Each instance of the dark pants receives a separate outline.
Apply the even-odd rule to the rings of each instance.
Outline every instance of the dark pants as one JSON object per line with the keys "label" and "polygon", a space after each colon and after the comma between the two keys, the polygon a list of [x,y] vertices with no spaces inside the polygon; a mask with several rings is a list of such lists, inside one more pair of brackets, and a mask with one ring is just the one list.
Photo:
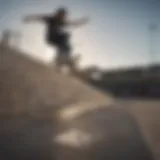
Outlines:
{"label": "dark pants", "polygon": [[48,43],[52,46],[56,47],[57,48],[56,61],[56,65],[59,66],[63,65],[67,65],[72,68],[73,65],[71,55],[71,48],[70,39],[70,35],[66,33],[60,33],[62,34],[57,34],[48,38]]}
{"label": "dark pants", "polygon": [[57,49],[57,53],[58,55],[65,54],[71,54],[71,50],[70,39],[70,35],[67,33],[57,33],[59,34],[49,35],[47,39],[47,40],[50,45],[56,47]]}

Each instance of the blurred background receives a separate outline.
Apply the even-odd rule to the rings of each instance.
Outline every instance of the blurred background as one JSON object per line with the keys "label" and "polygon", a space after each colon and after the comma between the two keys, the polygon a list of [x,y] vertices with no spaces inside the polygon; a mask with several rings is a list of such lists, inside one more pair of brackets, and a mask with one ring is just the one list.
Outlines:
{"label": "blurred background", "polygon": [[52,13],[58,6],[66,6],[69,10],[70,19],[74,19],[89,15],[90,21],[88,25],[73,30],[69,29],[72,35],[73,54],[80,55],[80,59],[79,68],[85,76],[86,80],[93,85],[105,91],[109,91],[116,96],[132,97],[136,96],[141,97],[159,98],[160,96],[160,46],[160,0],[154,0],[92,0],[88,1],[82,0],[32,0],[0,0],[0,28],[1,38],[3,37],[4,31],[8,30],[10,33],[11,41],[11,45],[23,51],[30,56],[47,64],[52,63],[56,51],[46,44],[44,39],[45,25],[38,23],[32,23],[28,25],[22,23],[22,18],[29,14],[39,14]]}

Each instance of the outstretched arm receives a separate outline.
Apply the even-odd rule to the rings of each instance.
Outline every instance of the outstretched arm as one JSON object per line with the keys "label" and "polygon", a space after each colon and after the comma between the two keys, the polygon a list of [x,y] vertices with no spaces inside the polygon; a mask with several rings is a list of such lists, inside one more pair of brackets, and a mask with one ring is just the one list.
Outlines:
{"label": "outstretched arm", "polygon": [[71,26],[76,27],[87,24],[89,20],[89,18],[87,17],[85,17],[83,18],[71,21],[69,21],[67,22],[68,26],[70,26],[73,27]]}
{"label": "outstretched arm", "polygon": [[24,22],[28,22],[37,21],[43,21],[49,16],[47,15],[29,15],[23,18]]}

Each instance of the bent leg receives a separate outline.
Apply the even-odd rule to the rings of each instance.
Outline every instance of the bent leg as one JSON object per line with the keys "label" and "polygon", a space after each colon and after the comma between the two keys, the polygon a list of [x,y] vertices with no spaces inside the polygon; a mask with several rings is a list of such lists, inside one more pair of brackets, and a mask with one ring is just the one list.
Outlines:
{"label": "bent leg", "polygon": [[57,55],[57,57],[58,65],[63,66],[61,65],[66,65],[70,68],[72,68],[73,64],[72,60],[71,51],[72,50],[71,45],[69,40],[69,36],[67,35],[60,35],[59,38],[58,42],[59,42],[57,45],[57,52],[58,50]]}

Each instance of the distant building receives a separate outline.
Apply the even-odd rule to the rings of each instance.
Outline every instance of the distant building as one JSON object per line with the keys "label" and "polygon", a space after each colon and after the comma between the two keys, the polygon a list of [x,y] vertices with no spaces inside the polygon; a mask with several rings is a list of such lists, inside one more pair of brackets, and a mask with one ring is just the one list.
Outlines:
{"label": "distant building", "polygon": [[7,30],[3,31],[1,40],[0,44],[1,42],[1,45],[5,46],[9,46],[10,45],[11,37],[11,31],[10,30]]}
{"label": "distant building", "polygon": [[16,48],[19,48],[20,45],[21,35],[20,33],[16,31],[12,31],[8,29],[7,29],[3,31],[2,34],[1,41],[0,39],[1,46],[8,46]]}
{"label": "distant building", "polygon": [[85,75],[91,79],[96,80],[101,80],[103,76],[103,72],[99,67],[95,66],[91,66],[87,68],[86,68],[84,72],[85,72]]}

